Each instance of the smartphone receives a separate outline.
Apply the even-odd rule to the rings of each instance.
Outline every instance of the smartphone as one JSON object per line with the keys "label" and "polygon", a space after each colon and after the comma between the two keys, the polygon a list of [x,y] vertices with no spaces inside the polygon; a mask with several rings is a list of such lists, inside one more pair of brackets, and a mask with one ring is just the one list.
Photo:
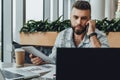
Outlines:
{"label": "smartphone", "polygon": [[86,27],[86,32],[88,32],[89,24],[87,24]]}

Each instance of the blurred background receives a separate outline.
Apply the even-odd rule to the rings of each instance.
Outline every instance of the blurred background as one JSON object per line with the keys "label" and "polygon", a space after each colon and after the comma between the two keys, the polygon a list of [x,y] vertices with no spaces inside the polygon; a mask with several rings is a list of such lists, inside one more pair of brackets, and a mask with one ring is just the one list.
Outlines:
{"label": "blurred background", "polygon": [[[0,49],[0,59],[5,62],[12,62],[12,50],[13,52],[12,45],[12,41],[20,42],[19,32],[21,28],[28,20],[44,20],[48,19],[49,22],[51,22],[55,20],[62,15],[62,20],[65,20],[70,18],[70,13],[72,5],[76,0],[0,0]],[[119,0],[85,0],[90,2],[92,10],[92,19],[96,19],[101,20],[106,17],[110,20],[117,17],[118,18],[120,17],[119,8],[119,4],[120,6]]]}

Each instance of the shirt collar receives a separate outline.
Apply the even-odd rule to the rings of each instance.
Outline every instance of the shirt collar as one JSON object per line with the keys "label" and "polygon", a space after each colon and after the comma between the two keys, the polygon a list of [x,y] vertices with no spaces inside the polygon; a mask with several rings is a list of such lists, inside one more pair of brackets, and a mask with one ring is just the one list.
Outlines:
{"label": "shirt collar", "polygon": [[72,28],[70,28],[67,34],[68,34],[68,40],[73,40],[73,32]]}

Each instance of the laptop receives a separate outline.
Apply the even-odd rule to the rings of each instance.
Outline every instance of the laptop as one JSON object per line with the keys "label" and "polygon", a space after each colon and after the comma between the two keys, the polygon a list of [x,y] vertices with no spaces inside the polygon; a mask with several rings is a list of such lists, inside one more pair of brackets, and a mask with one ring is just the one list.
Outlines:
{"label": "laptop", "polygon": [[120,52],[120,48],[57,48],[57,52],[56,69],[56,80],[110,80],[108,79],[113,80],[120,80]]}

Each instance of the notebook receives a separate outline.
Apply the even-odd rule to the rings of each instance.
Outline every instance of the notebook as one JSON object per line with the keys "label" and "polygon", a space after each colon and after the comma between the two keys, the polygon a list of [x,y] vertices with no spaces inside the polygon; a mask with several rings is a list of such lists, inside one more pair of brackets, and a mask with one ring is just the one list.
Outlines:
{"label": "notebook", "polygon": [[57,51],[56,70],[56,80],[120,80],[120,52],[120,48],[58,48]]}

